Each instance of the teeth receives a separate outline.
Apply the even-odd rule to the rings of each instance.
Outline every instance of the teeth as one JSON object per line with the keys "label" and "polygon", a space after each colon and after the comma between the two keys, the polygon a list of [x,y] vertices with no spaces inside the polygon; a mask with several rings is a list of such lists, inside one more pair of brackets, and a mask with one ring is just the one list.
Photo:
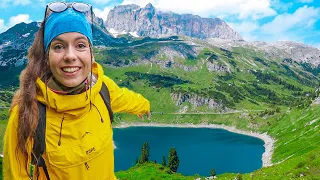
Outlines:
{"label": "teeth", "polygon": [[79,67],[68,67],[66,68],[62,68],[63,71],[71,73],[76,71],[80,69]]}

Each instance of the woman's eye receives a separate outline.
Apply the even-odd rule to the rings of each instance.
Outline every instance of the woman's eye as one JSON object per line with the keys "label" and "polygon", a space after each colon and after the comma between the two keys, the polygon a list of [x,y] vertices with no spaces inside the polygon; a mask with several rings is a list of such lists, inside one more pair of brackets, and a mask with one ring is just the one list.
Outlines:
{"label": "woman's eye", "polygon": [[63,46],[60,44],[56,44],[58,45],[54,45],[53,49],[54,47],[54,50],[59,50],[63,49]]}
{"label": "woman's eye", "polygon": [[82,43],[78,44],[77,47],[81,49],[86,48],[86,45]]}

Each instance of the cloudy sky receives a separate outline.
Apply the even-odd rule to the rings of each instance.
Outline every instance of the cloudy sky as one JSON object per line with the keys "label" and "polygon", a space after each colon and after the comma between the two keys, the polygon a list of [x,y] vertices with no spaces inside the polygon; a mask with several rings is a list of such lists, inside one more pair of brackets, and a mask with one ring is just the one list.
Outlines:
{"label": "cloudy sky", "polygon": [[[179,14],[186,13],[190,13],[198,15],[202,17],[218,17],[224,20],[234,29],[239,32],[244,39],[248,41],[264,41],[268,42],[284,40],[296,41],[311,45],[320,48],[320,0],[90,0],[82,1],[93,5],[95,14],[105,20],[110,9],[117,5],[124,4],[136,4],[143,8],[150,1],[158,10],[165,11],[171,11]],[[6,31],[7,29],[20,22],[24,22],[28,23],[34,21],[41,21],[43,17],[45,6],[49,1],[43,0],[1,0],[0,5],[0,33]]]}

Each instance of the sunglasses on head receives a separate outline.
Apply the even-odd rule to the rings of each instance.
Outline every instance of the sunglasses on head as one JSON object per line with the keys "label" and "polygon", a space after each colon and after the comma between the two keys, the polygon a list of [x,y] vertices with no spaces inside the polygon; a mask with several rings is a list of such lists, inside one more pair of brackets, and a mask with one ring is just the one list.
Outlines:
{"label": "sunglasses on head", "polygon": [[84,3],[75,2],[71,3],[59,2],[51,2],[53,3],[49,3],[46,7],[45,14],[45,20],[51,13],[52,12],[62,12],[68,9],[68,8],[72,8],[76,11],[87,14],[90,10],[92,15],[92,6],[88,4]]}

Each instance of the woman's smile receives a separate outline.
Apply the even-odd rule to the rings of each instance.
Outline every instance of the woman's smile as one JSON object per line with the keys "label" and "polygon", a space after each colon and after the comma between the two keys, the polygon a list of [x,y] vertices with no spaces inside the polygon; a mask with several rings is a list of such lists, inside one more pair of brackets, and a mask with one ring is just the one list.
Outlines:
{"label": "woman's smile", "polygon": [[80,67],[64,67],[60,69],[63,69],[61,70],[67,73],[72,73],[76,72],[80,70]]}

